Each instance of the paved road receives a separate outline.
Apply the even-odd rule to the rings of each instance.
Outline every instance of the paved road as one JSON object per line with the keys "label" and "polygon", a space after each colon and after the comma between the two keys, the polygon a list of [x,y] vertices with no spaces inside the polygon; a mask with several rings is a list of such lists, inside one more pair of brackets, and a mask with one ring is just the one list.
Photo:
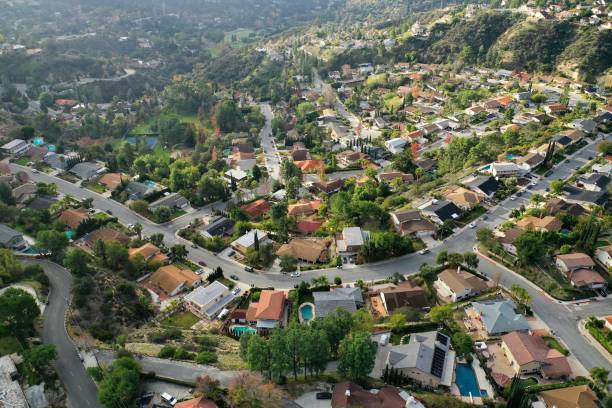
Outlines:
{"label": "paved road", "polygon": [[266,120],[265,124],[260,133],[260,140],[264,155],[265,163],[271,178],[278,180],[280,180],[280,156],[277,149],[276,143],[273,139],[272,134],[272,128],[271,123],[274,116],[272,109],[269,103],[260,104],[261,111],[264,115]]}
{"label": "paved road", "polygon": [[46,343],[50,343],[56,346],[58,357],[55,365],[59,376],[67,392],[70,406],[74,408],[102,408],[97,399],[97,389],[91,378],[87,373],[78,355],[75,347],[68,336],[65,327],[65,318],[72,280],[70,273],[64,268],[54,263],[44,260],[29,260],[24,263],[35,263],[42,266],[50,281],[51,289],[49,297],[49,303],[43,315],[44,323],[42,339]]}

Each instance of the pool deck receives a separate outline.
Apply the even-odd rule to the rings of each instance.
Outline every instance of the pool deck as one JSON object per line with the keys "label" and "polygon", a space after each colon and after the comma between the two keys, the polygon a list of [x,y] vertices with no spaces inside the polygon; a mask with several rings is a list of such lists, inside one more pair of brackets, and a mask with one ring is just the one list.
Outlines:
{"label": "pool deck", "polygon": [[[299,322],[302,323],[307,323],[315,319],[316,313],[314,304],[310,302],[306,302],[301,304],[298,308],[298,314]],[[304,307],[307,307],[305,306],[310,306],[311,314],[310,318],[308,319],[304,319],[301,312]]]}
{"label": "pool deck", "polygon": [[486,391],[488,397],[493,398],[495,394],[493,387],[487,378],[484,369],[480,366],[478,358],[475,354],[472,354],[473,360],[471,364],[476,376],[478,384],[480,389]]}

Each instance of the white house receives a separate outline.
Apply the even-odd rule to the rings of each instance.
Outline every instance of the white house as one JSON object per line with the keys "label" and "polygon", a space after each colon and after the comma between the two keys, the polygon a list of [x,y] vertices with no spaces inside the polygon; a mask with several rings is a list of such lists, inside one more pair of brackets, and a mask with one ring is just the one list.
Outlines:
{"label": "white house", "polygon": [[214,281],[209,285],[205,287],[201,286],[185,296],[184,300],[189,310],[201,318],[212,318],[226,306],[234,297],[227,286],[218,281]]}
{"label": "white house", "polygon": [[518,177],[523,175],[527,172],[524,168],[514,163],[508,162],[495,162],[497,163],[492,163],[490,168],[491,174],[495,177]]}
{"label": "white house", "polygon": [[400,138],[395,138],[385,141],[385,145],[386,147],[391,153],[396,154],[403,152],[404,149],[407,143],[408,142],[404,139]]}
{"label": "white house", "polygon": [[595,250],[595,256],[598,261],[603,265],[608,268],[612,268],[612,245],[607,245],[609,246],[600,247]]}
{"label": "white house", "polygon": [[21,139],[15,139],[3,145],[1,148],[6,153],[18,156],[26,152],[30,145],[25,141]]}

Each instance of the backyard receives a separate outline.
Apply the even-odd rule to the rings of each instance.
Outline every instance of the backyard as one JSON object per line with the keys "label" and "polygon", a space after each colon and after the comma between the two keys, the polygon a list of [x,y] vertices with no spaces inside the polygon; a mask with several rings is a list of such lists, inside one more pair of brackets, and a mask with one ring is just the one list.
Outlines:
{"label": "backyard", "polygon": [[175,327],[186,330],[189,329],[200,320],[199,318],[189,311],[179,312],[172,315],[161,321],[161,325],[165,327]]}

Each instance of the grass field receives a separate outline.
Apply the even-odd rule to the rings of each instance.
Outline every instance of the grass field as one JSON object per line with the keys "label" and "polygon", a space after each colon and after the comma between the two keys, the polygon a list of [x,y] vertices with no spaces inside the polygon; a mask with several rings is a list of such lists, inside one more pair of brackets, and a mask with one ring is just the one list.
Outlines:
{"label": "grass field", "polygon": [[83,184],[86,188],[90,190],[101,194],[105,192],[106,190],[106,188],[101,184],[94,182],[85,182],[87,183],[83,183]]}
{"label": "grass field", "polygon": [[19,353],[23,351],[23,347],[17,338],[10,336],[5,337],[0,337],[0,356],[15,353]]}
{"label": "grass field", "polygon": [[15,163],[22,166],[27,166],[27,165],[29,162],[29,158],[27,157],[20,157],[19,159],[15,160]]}
{"label": "grass field", "polygon": [[190,312],[179,312],[181,313],[176,313],[169,317],[163,320],[161,323],[162,326],[171,327],[177,327],[183,329],[189,329],[196,323],[200,320],[197,316]]}
{"label": "grass field", "polygon": [[157,121],[159,119],[169,119],[174,118],[178,120],[183,123],[193,123],[197,121],[197,115],[187,115],[171,112],[164,112],[150,119],[145,122],[141,122],[132,129],[130,133],[135,136],[142,135],[151,135],[157,133],[153,130],[153,126]]}
{"label": "grass field", "polygon": [[569,350],[566,349],[556,338],[547,336],[542,338],[544,341],[548,346],[549,347],[558,351],[564,355],[569,355]]}

